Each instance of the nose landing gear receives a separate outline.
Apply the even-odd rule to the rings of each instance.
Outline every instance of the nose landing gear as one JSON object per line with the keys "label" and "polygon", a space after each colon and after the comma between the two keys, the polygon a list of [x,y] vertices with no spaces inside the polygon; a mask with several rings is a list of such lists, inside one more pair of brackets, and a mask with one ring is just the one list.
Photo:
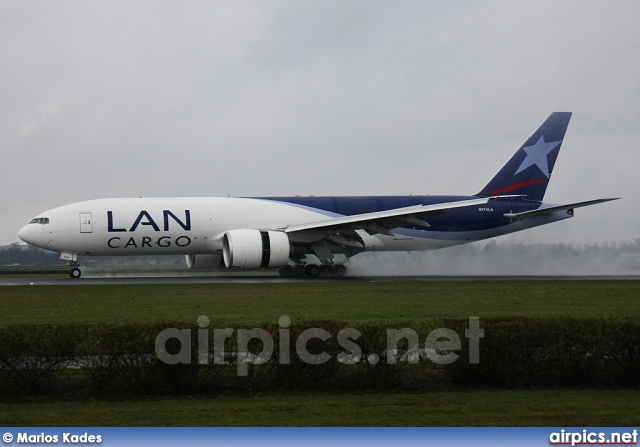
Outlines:
{"label": "nose landing gear", "polygon": [[59,255],[59,259],[68,261],[68,264],[71,268],[69,274],[71,278],[76,279],[81,276],[81,271],[79,267],[81,265],[77,261],[78,257],[77,254],[65,252],[61,252]]}
{"label": "nose landing gear", "polygon": [[77,262],[73,261],[68,264],[72,267],[69,273],[70,277],[74,279],[80,278],[82,272],[81,271]]}

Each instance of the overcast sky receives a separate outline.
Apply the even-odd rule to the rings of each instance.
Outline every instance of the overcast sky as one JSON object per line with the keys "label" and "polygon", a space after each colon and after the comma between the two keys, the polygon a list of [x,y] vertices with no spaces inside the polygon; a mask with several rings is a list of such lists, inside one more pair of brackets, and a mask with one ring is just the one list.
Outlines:
{"label": "overcast sky", "polygon": [[640,235],[640,12],[639,1],[256,1],[74,1],[0,0],[0,245],[18,241],[17,230],[39,212],[69,203],[103,197],[420,194],[476,194],[552,111],[574,112],[545,199],[556,204],[606,197],[623,197],[619,201],[577,210],[573,219],[508,237],[522,241],[586,243],[638,239]]}

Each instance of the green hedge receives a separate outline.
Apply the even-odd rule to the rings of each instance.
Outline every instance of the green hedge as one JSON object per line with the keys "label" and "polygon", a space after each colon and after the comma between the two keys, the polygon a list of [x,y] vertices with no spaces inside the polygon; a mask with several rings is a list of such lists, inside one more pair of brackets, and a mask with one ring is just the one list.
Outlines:
{"label": "green hedge", "polygon": [[[482,383],[492,385],[510,387],[541,387],[564,386],[597,387],[640,387],[640,323],[632,319],[592,318],[585,319],[567,318],[538,319],[514,318],[484,319],[485,338],[480,342],[480,363],[469,364],[466,338],[459,360],[452,365],[449,372],[452,379],[457,383],[470,384]],[[458,320],[450,323],[460,328]]]}
{"label": "green hedge", "polygon": [[[504,318],[479,320],[485,336],[479,342],[479,364],[469,363],[469,344],[465,334],[468,320],[379,323],[352,325],[362,335],[355,341],[362,354],[359,361],[338,341],[338,333],[350,327],[346,322],[326,321],[307,321],[284,328],[269,323],[260,326],[274,343],[269,362],[242,365],[242,355],[235,355],[239,340],[239,331],[235,329],[225,341],[225,365],[211,355],[199,356],[199,329],[210,353],[214,351],[214,327],[224,329],[224,325],[212,323],[206,331],[194,324],[175,322],[111,324],[16,325],[0,327],[0,395],[20,396],[41,393],[64,395],[195,394],[199,393],[261,391],[374,390],[441,389],[446,386],[548,387],[640,387],[640,324],[632,319],[595,318],[591,319],[561,318],[544,319]],[[424,348],[428,333],[439,327],[451,329],[458,334],[463,348],[453,352],[460,357],[451,364],[441,365],[421,357],[389,364],[387,353],[387,329],[410,328],[417,333],[420,349]],[[331,336],[325,341],[312,337],[305,346],[311,355],[327,354],[329,360],[317,365],[305,363],[296,353],[296,340],[308,328],[321,328]],[[156,338],[166,328],[189,329],[191,334],[185,347],[177,338],[170,338],[162,345],[168,355],[183,354],[179,363],[169,364],[162,361],[163,351],[156,352]],[[261,339],[253,338],[248,343],[249,354],[258,354],[265,348]],[[412,352],[408,341],[403,338],[398,344],[398,358]],[[281,336],[289,338],[289,362],[281,362],[287,353],[281,350]]]}

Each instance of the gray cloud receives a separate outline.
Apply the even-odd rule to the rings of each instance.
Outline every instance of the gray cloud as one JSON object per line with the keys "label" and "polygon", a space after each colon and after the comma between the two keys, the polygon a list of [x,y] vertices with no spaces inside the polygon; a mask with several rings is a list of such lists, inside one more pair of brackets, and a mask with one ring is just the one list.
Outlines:
{"label": "gray cloud", "polygon": [[575,112],[546,197],[556,203],[622,195],[624,200],[577,211],[577,219],[509,236],[522,241],[583,242],[636,239],[640,233],[639,179],[635,172],[640,164],[640,3],[633,1],[412,2],[368,1],[333,2],[143,1],[0,1],[0,244],[17,241],[17,229],[34,215],[55,206],[92,198],[122,196],[432,194],[476,193],[552,110]]}

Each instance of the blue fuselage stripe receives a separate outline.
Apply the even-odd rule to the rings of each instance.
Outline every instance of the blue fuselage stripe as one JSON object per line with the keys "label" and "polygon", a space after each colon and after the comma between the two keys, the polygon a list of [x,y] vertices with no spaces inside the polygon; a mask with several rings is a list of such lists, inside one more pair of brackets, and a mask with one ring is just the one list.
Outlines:
{"label": "blue fuselage stripe", "polygon": [[[329,217],[349,216],[376,212],[418,205],[430,205],[476,199],[476,196],[324,196],[296,197],[261,197],[256,199],[274,201],[310,210]],[[452,209],[444,215],[429,220],[430,227],[426,228],[414,225],[402,227],[408,230],[414,230],[434,232],[458,232],[481,231],[502,227],[512,222],[504,217],[504,213],[529,211],[537,208],[542,204],[517,198],[492,200],[486,205]]]}

